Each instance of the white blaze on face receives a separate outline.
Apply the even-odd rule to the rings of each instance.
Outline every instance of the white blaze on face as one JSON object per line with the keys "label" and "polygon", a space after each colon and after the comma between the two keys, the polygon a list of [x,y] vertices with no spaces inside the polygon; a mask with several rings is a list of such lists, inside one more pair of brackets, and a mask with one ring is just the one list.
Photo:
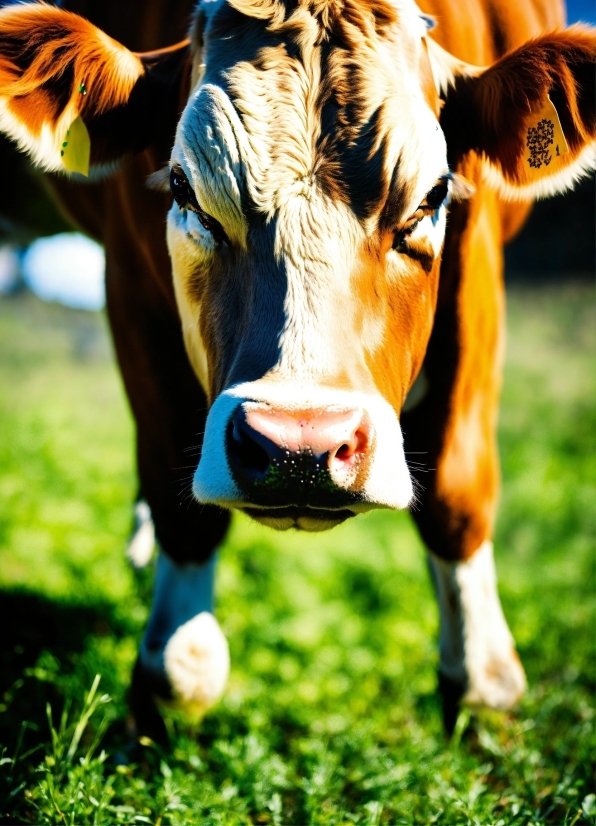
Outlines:
{"label": "white blaze on face", "polygon": [[316,377],[333,378],[348,365],[354,370],[362,366],[364,343],[349,336],[354,326],[354,311],[358,309],[350,278],[356,251],[364,239],[363,230],[346,205],[334,203],[313,184],[300,182],[301,191],[288,195],[278,212],[275,240],[275,257],[282,263],[287,282],[287,288],[284,309],[286,321],[279,340],[280,360],[270,373],[273,380],[286,383],[316,381]]}

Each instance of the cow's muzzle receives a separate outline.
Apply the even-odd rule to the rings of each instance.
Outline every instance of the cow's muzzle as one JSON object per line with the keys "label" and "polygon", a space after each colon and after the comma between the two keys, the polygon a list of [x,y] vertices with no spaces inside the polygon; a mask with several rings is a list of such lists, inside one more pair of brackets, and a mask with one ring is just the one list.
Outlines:
{"label": "cow's muzzle", "polygon": [[301,404],[287,386],[254,382],[230,388],[219,395],[209,412],[200,461],[193,481],[193,491],[199,501],[241,509],[254,518],[275,528],[297,527],[307,530],[324,530],[354,515],[379,507],[406,507],[413,493],[403,451],[401,430],[395,413],[381,397],[317,387],[303,390]]}
{"label": "cow's muzzle", "polygon": [[353,507],[362,500],[359,492],[366,474],[371,437],[371,429],[362,410],[330,410],[326,409],[286,410],[262,403],[244,402],[235,411],[228,425],[226,439],[227,458],[234,478],[246,501],[245,512],[259,521],[277,528],[297,526],[309,530],[322,530],[337,524],[354,515]]}

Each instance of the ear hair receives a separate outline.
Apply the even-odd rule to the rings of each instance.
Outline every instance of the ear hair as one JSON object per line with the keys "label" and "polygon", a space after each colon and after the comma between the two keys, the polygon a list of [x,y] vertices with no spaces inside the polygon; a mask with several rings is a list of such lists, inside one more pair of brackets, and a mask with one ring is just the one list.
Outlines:
{"label": "ear hair", "polygon": [[154,142],[156,146],[171,141],[185,89],[189,47],[187,41],[152,53],[135,54],[80,16],[45,3],[29,2],[0,8],[0,131],[12,138],[23,151],[27,152],[36,165],[47,171],[85,173],[88,159],[91,175],[95,178],[111,174],[126,155],[140,152]]}
{"label": "ear hair", "polygon": [[147,176],[146,184],[147,188],[154,191],[164,193],[169,193],[170,166],[165,166]]}
{"label": "ear hair", "polygon": [[451,177],[451,187],[450,192],[452,201],[458,202],[466,200],[470,198],[474,195],[476,190],[475,186],[462,175],[458,173],[453,173]]}
{"label": "ear hair", "polygon": [[481,74],[488,67],[478,67],[457,58],[438,44],[432,37],[426,37],[425,41],[437,92],[444,100],[450,88],[455,86],[459,76],[474,77]]}

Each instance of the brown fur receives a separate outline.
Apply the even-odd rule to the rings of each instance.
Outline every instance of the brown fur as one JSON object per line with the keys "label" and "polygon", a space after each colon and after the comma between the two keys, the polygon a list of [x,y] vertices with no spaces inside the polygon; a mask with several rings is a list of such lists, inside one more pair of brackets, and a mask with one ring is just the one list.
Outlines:
{"label": "brown fur", "polygon": [[[173,71],[163,82],[171,84],[170,101],[164,108],[158,96],[151,101],[149,113],[163,112],[153,123],[158,126],[143,137],[152,146],[106,181],[93,184],[72,183],[62,176],[51,176],[52,187],[61,207],[75,227],[81,228],[106,246],[106,290],[107,308],[116,354],[136,426],[136,450],[140,494],[149,502],[160,546],[177,561],[206,559],[221,541],[229,523],[229,514],[219,509],[200,505],[188,494],[193,463],[199,453],[207,406],[206,398],[191,369],[184,348],[172,285],[170,264],[165,241],[164,218],[171,196],[148,191],[146,178],[167,163],[178,117],[188,92],[188,79],[171,60],[164,68]],[[170,43],[185,37],[192,1],[154,0],[150,3],[132,1],[123,14],[122,3],[68,0],[64,4],[103,23],[109,34],[133,48],[147,49],[155,66],[155,49],[171,56]],[[0,192],[0,208],[3,193],[10,197],[5,210],[14,208],[12,194]],[[129,25],[129,13],[134,16],[134,26]]]}
{"label": "brown fur", "polygon": [[[34,135],[39,133],[43,123],[55,121],[70,101],[76,98],[78,111],[84,117],[95,117],[127,102],[136,81],[145,69],[137,57],[136,76],[134,70],[134,58],[119,44],[100,34],[98,29],[81,17],[45,4],[38,4],[0,10],[0,95],[10,96],[10,107]],[[130,65],[130,71],[124,74],[118,70],[117,54],[123,54]],[[78,90],[83,81],[88,92],[83,96]]]}
{"label": "brown fur", "polygon": [[32,136],[39,136],[44,125],[53,126],[70,104],[83,119],[91,135],[91,167],[121,160],[123,153],[141,151],[153,140],[153,132],[148,119],[169,119],[166,108],[177,111],[179,103],[175,88],[181,88],[180,76],[188,56],[188,41],[153,52],[135,55],[78,15],[44,4],[27,4],[0,10],[0,97],[8,98],[8,111],[18,119]]}

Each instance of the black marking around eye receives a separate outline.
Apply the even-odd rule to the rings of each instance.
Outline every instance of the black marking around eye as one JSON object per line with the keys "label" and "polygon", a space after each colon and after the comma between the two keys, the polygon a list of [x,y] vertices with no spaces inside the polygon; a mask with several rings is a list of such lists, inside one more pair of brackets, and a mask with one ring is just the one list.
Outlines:
{"label": "black marking around eye", "polygon": [[401,253],[414,260],[418,261],[424,271],[428,276],[432,270],[436,260],[434,253],[426,244],[420,243],[416,243],[411,245],[407,245],[401,252]]}
{"label": "black marking around eye", "polygon": [[172,194],[178,205],[182,209],[188,207],[197,211],[200,209],[195,195],[186,176],[179,166],[172,166],[170,173],[170,187]]}

